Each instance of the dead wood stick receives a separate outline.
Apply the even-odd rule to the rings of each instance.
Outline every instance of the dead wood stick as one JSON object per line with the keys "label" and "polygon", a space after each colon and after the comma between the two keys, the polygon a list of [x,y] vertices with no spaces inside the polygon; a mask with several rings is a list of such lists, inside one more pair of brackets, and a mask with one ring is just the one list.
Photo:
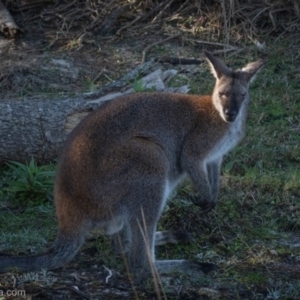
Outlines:
{"label": "dead wood stick", "polygon": [[122,31],[128,28],[137,22],[145,16],[143,15],[138,15],[133,21],[120,28],[116,33],[117,36],[119,36],[121,32]]}
{"label": "dead wood stick", "polygon": [[243,48],[238,47],[223,43],[213,42],[206,41],[200,40],[196,40],[188,39],[189,41],[193,43],[204,44],[221,47],[224,47],[224,49],[216,50],[212,51],[213,54],[218,54],[227,53],[233,51],[235,51],[235,53],[238,53],[242,51],[253,49],[253,46],[249,46],[241,47]]}
{"label": "dead wood stick", "polygon": [[106,18],[100,27],[97,31],[97,34],[104,33],[108,33],[116,22],[119,16],[121,15],[130,8],[130,4],[126,4],[122,6],[111,12]]}
{"label": "dead wood stick", "polygon": [[0,1],[0,31],[7,37],[15,37],[16,35],[20,30],[19,28],[12,17],[9,12],[3,4],[1,0]]}
{"label": "dead wood stick", "polygon": [[15,3],[11,3],[10,8],[12,11],[17,12],[34,8],[44,5],[45,3],[49,3],[53,1],[50,0],[22,0],[18,1],[9,1]]}
{"label": "dead wood stick", "polygon": [[230,49],[234,50],[238,50],[239,49],[238,47],[227,44],[216,42],[212,42],[200,40],[190,40],[190,41],[201,44],[205,44],[217,46],[230,48]]}
{"label": "dead wood stick", "polygon": [[175,1],[173,0],[172,0],[168,2],[165,7],[161,10],[157,16],[155,16],[155,18],[150,22],[153,23],[157,21],[157,20],[161,19],[162,16],[165,11],[169,6],[170,8],[170,5]]}
{"label": "dead wood stick", "polygon": [[151,44],[149,45],[143,50],[142,55],[142,59],[141,63],[143,64],[145,62],[147,53],[149,50],[150,49],[155,46],[159,44],[161,44],[170,40],[181,36],[182,35],[181,33],[177,33],[177,34],[170,36],[165,39],[159,41]]}
{"label": "dead wood stick", "polygon": [[166,56],[165,56],[158,58],[154,59],[155,62],[164,63],[169,63],[174,65],[178,64],[185,65],[195,64],[199,64],[203,63],[204,60],[203,59],[201,60],[196,59],[182,58]]}
{"label": "dead wood stick", "polygon": [[229,42],[230,36],[230,24],[228,24],[226,13],[225,0],[221,0],[220,2],[221,4],[223,19],[224,25],[223,23],[224,29],[224,30],[226,38],[226,42]]}
{"label": "dead wood stick", "polygon": [[215,50],[211,52],[214,54],[221,54],[230,52],[234,51],[234,53],[231,53],[229,57],[231,56],[239,53],[246,50],[250,50],[254,48],[253,46],[245,46],[247,47],[239,48],[229,48],[221,50]]}
{"label": "dead wood stick", "polygon": [[64,285],[65,286],[62,286],[54,287],[54,290],[64,290],[66,289],[71,291],[77,294],[83,298],[86,299],[90,299],[90,297],[77,289],[73,287]]}

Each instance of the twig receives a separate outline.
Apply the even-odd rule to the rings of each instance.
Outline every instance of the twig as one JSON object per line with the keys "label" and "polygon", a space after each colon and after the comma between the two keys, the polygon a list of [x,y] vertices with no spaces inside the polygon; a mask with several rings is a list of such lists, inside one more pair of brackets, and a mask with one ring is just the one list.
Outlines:
{"label": "twig", "polygon": [[251,48],[249,47],[245,47],[243,48],[230,48],[219,50],[215,50],[211,52],[214,54],[223,54],[233,51],[235,51],[235,53],[239,53],[244,50],[247,49]]}
{"label": "twig", "polygon": [[128,24],[127,24],[119,29],[116,34],[118,36],[119,36],[121,32],[125,29],[126,29],[130,27],[136,23],[140,20],[142,19],[146,20],[149,17],[154,13],[160,9],[167,1],[164,2],[154,7],[150,12],[143,14],[138,15],[133,21]]}
{"label": "twig", "polygon": [[96,77],[91,81],[95,83],[103,73],[103,72],[107,71],[104,67],[96,76]]}
{"label": "twig", "polygon": [[120,7],[119,7],[108,15],[105,20],[97,31],[98,34],[102,32],[104,32],[106,33],[110,31],[112,26],[112,25],[116,23],[118,17],[124,13],[130,6],[130,4],[127,4]]}
{"label": "twig", "polygon": [[150,265],[150,267],[153,278],[154,289],[158,300],[161,300],[160,289],[161,287],[161,291],[163,295],[164,299],[167,299],[165,292],[163,288],[162,282],[154,261],[152,261],[152,255],[151,250],[149,246],[149,237],[147,234],[147,227],[145,219],[145,217],[143,209],[141,209],[141,210],[143,225],[141,225],[138,221],[139,228],[141,232],[143,239],[144,245],[145,243],[148,258]]}
{"label": "twig", "polygon": [[106,278],[105,281],[105,283],[108,283],[108,281],[112,276],[112,271],[109,269],[104,265],[103,266],[105,269],[105,271],[106,269],[109,274]]}
{"label": "twig", "polygon": [[225,47],[235,50],[239,49],[240,48],[231,45],[217,42],[212,42],[200,40],[190,40],[190,41],[201,44],[206,44],[216,46]]}
{"label": "twig", "polygon": [[151,44],[149,45],[143,50],[142,55],[142,59],[141,64],[143,64],[145,62],[147,53],[149,50],[150,49],[155,46],[159,44],[161,44],[170,40],[181,36],[183,34],[179,33],[168,37],[167,38]]}
{"label": "twig", "polygon": [[52,288],[55,290],[60,290],[67,289],[74,292],[80,296],[84,299],[88,299],[88,300],[91,298],[85,294],[81,292],[76,288],[72,286],[68,286],[64,285],[65,286],[59,286]]}
{"label": "twig", "polygon": [[155,18],[150,22],[153,23],[157,21],[157,20],[161,19],[162,16],[165,11],[169,6],[170,8],[170,5],[175,1],[173,0],[172,0],[168,2],[165,7],[161,10],[157,16],[155,16]]}
{"label": "twig", "polygon": [[225,53],[229,52],[234,51],[238,53],[242,51],[253,49],[253,46],[247,46],[242,48],[234,46],[227,44],[222,43],[205,41],[199,40],[193,40],[189,39],[189,41],[194,42],[192,43],[204,44],[221,47],[224,47],[224,49],[220,50],[215,50],[211,52],[214,54],[218,54]]}
{"label": "twig", "polygon": [[228,24],[226,14],[225,0],[222,0],[220,1],[221,3],[223,18],[224,26],[224,30],[226,38],[226,43],[228,43],[230,38],[230,34],[229,29],[231,28],[228,28]]}
{"label": "twig", "polygon": [[17,277],[14,276],[13,279],[13,289],[15,289],[17,285]]}
{"label": "twig", "polygon": [[121,32],[122,31],[130,27],[144,17],[144,15],[138,15],[133,21],[120,28],[116,33],[117,36],[119,36]]}
{"label": "twig", "polygon": [[83,298],[86,299],[90,300],[89,299],[91,298],[82,292],[80,291],[79,290],[77,287],[71,286],[73,287],[68,287],[69,289],[77,294]]}

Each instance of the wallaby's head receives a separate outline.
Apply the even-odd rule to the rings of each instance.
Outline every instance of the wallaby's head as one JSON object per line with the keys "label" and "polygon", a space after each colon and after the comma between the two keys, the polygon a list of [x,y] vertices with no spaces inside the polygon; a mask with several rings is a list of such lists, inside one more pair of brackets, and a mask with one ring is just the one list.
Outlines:
{"label": "wallaby's head", "polygon": [[215,107],[219,112],[222,118],[227,122],[234,122],[243,108],[245,103],[249,101],[248,89],[249,83],[253,79],[255,74],[266,61],[260,60],[249,64],[241,70],[233,70],[225,65],[222,61],[215,57],[210,53],[205,51],[206,57],[210,65],[212,72],[216,79],[216,82],[213,94],[213,103]]}

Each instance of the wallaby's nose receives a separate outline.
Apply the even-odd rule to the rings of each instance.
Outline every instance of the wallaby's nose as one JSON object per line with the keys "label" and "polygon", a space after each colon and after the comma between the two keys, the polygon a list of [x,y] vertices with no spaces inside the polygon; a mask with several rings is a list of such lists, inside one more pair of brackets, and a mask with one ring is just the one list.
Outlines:
{"label": "wallaby's nose", "polygon": [[235,120],[237,113],[237,111],[233,109],[225,109],[224,114],[225,112],[226,120],[229,122],[233,122]]}

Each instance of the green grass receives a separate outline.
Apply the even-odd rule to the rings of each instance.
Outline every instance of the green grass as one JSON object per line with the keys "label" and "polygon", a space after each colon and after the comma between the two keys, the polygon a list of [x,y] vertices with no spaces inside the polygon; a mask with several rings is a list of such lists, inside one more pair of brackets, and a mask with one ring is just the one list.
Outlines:
{"label": "green grass", "polygon": [[34,253],[43,250],[49,246],[49,241],[53,240],[53,236],[57,233],[57,225],[53,205],[41,205],[34,207],[18,209],[10,207],[1,206],[0,223],[0,241],[1,239],[0,251],[9,250],[17,250],[21,252],[29,251]]}
{"label": "green grass", "polygon": [[[300,92],[298,68],[299,62],[298,54],[283,43],[274,45],[268,54],[268,64],[258,75],[250,88],[252,100],[250,107],[246,136],[242,143],[225,158],[222,173],[222,185],[216,210],[205,215],[189,201],[192,191],[189,182],[179,189],[167,206],[159,224],[159,229],[183,229],[193,234],[195,242],[190,244],[161,246],[157,250],[157,258],[185,258],[216,263],[220,269],[212,274],[187,277],[175,275],[172,283],[165,284],[167,294],[170,286],[183,284],[192,289],[199,295],[206,295],[209,299],[208,290],[217,290],[221,299],[298,299],[300,295],[300,272],[292,268],[300,264],[299,246],[295,247],[294,238],[300,235],[300,153],[299,149],[300,133]],[[41,203],[39,191],[35,196],[26,197],[16,189],[14,191],[8,187],[12,177],[18,181],[15,171],[5,168],[2,172],[0,200],[0,208],[1,251],[6,250],[14,253],[17,249],[26,252],[32,247],[36,250],[45,246],[55,236],[56,226],[52,199]],[[107,239],[91,238],[83,249],[84,260],[92,260],[96,257],[106,264],[115,265]],[[190,80],[182,79],[190,84],[193,93],[211,93],[213,78],[206,66],[202,65],[198,75]],[[247,61],[253,60],[258,54],[251,53],[241,58],[231,57],[229,62],[240,67]],[[101,252],[101,256],[87,256],[95,250]],[[31,199],[30,205],[27,198]]]}
{"label": "green grass", "polygon": [[[226,286],[232,291],[236,290],[236,299],[245,299],[240,295],[247,293],[246,299],[296,299],[300,297],[299,281],[299,271],[296,275],[289,271],[289,265],[299,265],[299,248],[294,248],[291,240],[300,233],[300,155],[299,147],[300,135],[300,115],[299,76],[295,67],[296,53],[289,51],[284,56],[282,46],[278,46],[268,53],[268,64],[258,75],[256,81],[251,84],[250,90],[252,101],[250,107],[246,136],[242,143],[225,158],[222,173],[222,186],[216,211],[204,216],[192,205],[181,205],[190,192],[186,187],[176,195],[162,219],[161,227],[182,228],[192,231],[196,239],[196,245],[168,246],[158,252],[163,257],[204,257],[213,250],[216,254],[214,258],[223,271],[215,275],[210,287]],[[200,83],[196,79],[191,92],[205,93],[211,87],[212,77],[207,70],[200,69]],[[240,68],[244,62],[251,59],[245,59],[237,63]],[[204,77],[210,77],[203,86],[202,82]],[[280,65],[280,72],[275,71]],[[285,283],[289,281],[289,288]]]}
{"label": "green grass", "polygon": [[54,165],[38,166],[34,159],[32,158],[29,163],[25,164],[17,162],[11,162],[7,163],[8,171],[5,177],[2,182],[3,187],[3,191],[8,193],[13,194],[16,201],[27,202],[36,202],[34,203],[40,202],[42,203],[52,198],[53,183],[55,174]]}

